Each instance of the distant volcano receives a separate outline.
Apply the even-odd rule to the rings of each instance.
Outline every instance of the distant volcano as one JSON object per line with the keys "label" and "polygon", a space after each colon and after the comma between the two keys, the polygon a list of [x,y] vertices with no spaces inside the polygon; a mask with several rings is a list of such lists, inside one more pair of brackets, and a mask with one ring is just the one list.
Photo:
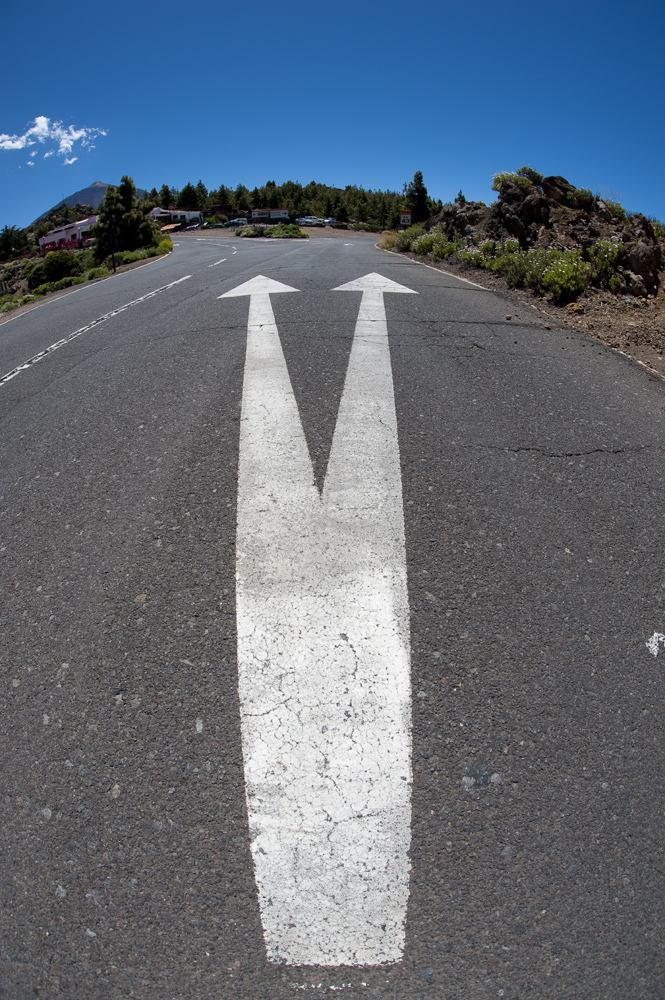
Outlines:
{"label": "distant volcano", "polygon": [[[94,181],[91,185],[68,196],[56,204],[53,209],[58,208],[66,204],[72,207],[78,204],[85,205],[90,205],[95,211],[104,199],[108,184],[104,182]],[[137,197],[142,198],[147,197],[147,192],[142,189],[137,189]],[[49,213],[45,212],[38,218],[42,218]]]}

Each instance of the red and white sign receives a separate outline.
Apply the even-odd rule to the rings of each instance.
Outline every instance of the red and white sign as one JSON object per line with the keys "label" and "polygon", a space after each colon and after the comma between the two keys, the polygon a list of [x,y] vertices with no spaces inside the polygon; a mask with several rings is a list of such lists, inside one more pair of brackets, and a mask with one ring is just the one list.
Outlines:
{"label": "red and white sign", "polygon": [[406,209],[400,211],[400,225],[407,226],[411,225],[412,218],[412,214],[411,210],[404,210]]}

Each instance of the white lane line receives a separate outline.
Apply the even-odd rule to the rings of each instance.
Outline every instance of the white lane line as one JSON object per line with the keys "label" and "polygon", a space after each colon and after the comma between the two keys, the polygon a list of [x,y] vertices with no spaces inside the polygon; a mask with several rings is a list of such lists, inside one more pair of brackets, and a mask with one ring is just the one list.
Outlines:
{"label": "white lane line", "polygon": [[237,627],[243,751],[252,850],[267,952],[270,962],[333,966],[393,962],[402,958],[409,874],[411,751],[410,654],[403,507],[393,383],[383,293],[411,291],[375,274],[339,288],[363,293],[322,496],[318,491],[269,296],[296,290],[264,277],[254,278],[219,298],[250,294],[247,349],[241,414],[237,538]]}
{"label": "white lane line", "polygon": [[224,258],[210,265],[208,265],[209,268],[212,267],[216,266],[226,261],[227,259],[228,258]]}
{"label": "white lane line", "polygon": [[0,378],[0,385],[9,381],[41,360],[85,333],[104,322],[134,306],[146,301],[164,291],[177,285],[191,277],[190,274],[157,289],[101,316],[85,326],[71,333],[42,351]]}

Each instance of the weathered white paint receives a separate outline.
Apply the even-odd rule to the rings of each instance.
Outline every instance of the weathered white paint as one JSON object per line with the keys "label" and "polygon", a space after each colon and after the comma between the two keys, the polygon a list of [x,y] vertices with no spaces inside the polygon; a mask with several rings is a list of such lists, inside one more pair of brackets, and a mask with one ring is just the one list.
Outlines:
{"label": "weathered white paint", "polygon": [[0,385],[4,384],[57,350],[99,325],[130,308],[143,302],[189,279],[192,275],[188,275],[166,285],[158,288],[105,314],[83,327],[71,333],[43,350],[0,378]]}
{"label": "weathered white paint", "polygon": [[411,291],[375,274],[337,289],[363,292],[323,493],[319,493],[268,295],[296,290],[267,278],[257,277],[220,297],[251,295],[240,436],[237,543],[237,627],[243,749],[252,850],[269,961],[333,966],[392,962],[402,957],[409,874],[411,751],[410,658],[403,509],[394,396],[383,294]]}
{"label": "weathered white paint", "polygon": [[654,657],[658,656],[660,643],[665,649],[665,635],[657,632],[654,633],[646,642],[647,647]]}

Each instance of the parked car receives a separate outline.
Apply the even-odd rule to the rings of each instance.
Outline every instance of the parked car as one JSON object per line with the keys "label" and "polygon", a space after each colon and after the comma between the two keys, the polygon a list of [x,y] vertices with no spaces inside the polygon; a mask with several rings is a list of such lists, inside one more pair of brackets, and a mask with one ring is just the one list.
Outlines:
{"label": "parked car", "polygon": [[308,216],[296,219],[296,224],[299,225],[312,227],[315,226],[325,226],[325,221],[317,217]]}
{"label": "parked car", "polygon": [[247,220],[244,218],[240,218],[231,220],[223,224],[223,228],[228,228],[232,227],[236,228],[240,226],[247,225]]}

